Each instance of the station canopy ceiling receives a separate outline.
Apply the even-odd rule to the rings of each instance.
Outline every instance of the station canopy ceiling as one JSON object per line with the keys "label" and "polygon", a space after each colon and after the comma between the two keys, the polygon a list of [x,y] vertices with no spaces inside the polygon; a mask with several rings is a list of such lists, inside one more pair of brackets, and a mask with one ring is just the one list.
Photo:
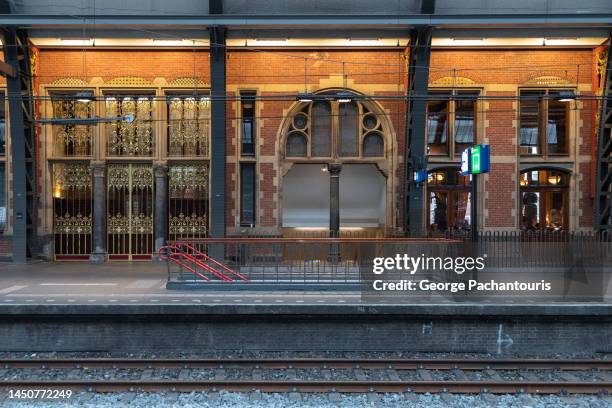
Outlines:
{"label": "station canopy ceiling", "polygon": [[[85,0],[9,0],[13,14],[48,15],[87,15],[91,14],[106,15],[179,15],[188,16],[209,14],[208,1],[196,0],[132,0],[128,2],[124,0],[107,0],[103,1]],[[373,14],[388,15],[398,14],[409,15],[420,14],[423,5],[422,1],[432,0],[353,0],[349,1],[343,0],[223,0],[224,14],[253,15],[280,15],[303,14],[307,15],[328,14],[346,15],[355,14],[369,15]],[[490,14],[501,15],[532,14],[599,14],[612,13],[612,3],[608,0],[514,0],[510,1],[492,0],[435,0],[435,15],[486,15]]]}
{"label": "station canopy ceiling", "polygon": [[612,27],[612,0],[512,0],[436,0],[434,14],[422,14],[424,0],[309,0],[223,0],[223,15],[209,15],[208,1],[196,0],[104,0],[9,0],[10,13],[0,14],[0,25],[12,25],[28,29],[33,43],[41,47],[75,47],[94,46],[117,47],[209,47],[207,26],[218,25],[229,27],[227,43],[229,47],[404,47],[408,45],[410,29],[420,24],[435,27],[432,43],[433,47],[537,47],[542,45],[564,47],[592,47],[604,44]]}

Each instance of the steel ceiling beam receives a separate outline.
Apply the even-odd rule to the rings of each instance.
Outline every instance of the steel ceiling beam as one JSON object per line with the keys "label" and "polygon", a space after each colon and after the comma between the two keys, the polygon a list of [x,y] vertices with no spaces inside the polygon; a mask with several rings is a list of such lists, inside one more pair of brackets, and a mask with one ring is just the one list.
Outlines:
{"label": "steel ceiling beam", "polygon": [[203,15],[196,16],[150,15],[46,15],[0,14],[0,25],[5,26],[34,27],[87,27],[94,24],[98,27],[117,27],[121,26],[142,27],[158,26],[162,27],[215,26],[261,28],[331,27],[335,28],[360,27],[412,28],[418,26],[433,26],[437,28],[462,27],[482,27],[493,28],[522,26],[529,27],[596,27],[607,28],[612,27],[612,13],[598,14],[567,14],[529,15],[525,14],[501,15],[493,14],[471,15],[320,15],[313,14],[295,15]]}

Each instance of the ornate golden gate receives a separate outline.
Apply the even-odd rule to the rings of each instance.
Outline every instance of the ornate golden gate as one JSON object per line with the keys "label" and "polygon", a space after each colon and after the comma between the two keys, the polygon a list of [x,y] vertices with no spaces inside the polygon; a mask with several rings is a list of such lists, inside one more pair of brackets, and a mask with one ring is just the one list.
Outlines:
{"label": "ornate golden gate", "polygon": [[107,172],[107,246],[110,260],[149,260],[154,250],[153,225],[154,203],[153,184],[154,180],[152,165],[142,164],[109,164]]}
{"label": "ornate golden gate", "polygon": [[184,165],[172,165],[169,169],[169,206],[168,223],[169,241],[190,238],[203,238],[207,236],[208,218],[208,164],[186,164]]}
{"label": "ornate golden gate", "polygon": [[81,259],[88,259],[91,252],[92,211],[91,171],[88,164],[80,163],[54,163],[53,168],[53,215],[55,255],[56,260]]}

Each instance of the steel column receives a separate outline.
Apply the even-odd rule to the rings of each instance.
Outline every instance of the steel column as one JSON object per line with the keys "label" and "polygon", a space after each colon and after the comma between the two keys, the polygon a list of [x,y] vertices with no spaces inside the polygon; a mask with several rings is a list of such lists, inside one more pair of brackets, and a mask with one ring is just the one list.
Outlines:
{"label": "steel column", "polygon": [[608,55],[601,98],[597,150],[596,184],[595,199],[595,229],[601,232],[605,231],[612,232],[612,54],[612,35],[611,33],[609,44]]}
{"label": "steel column", "polygon": [[106,225],[107,221],[106,206],[107,192],[105,180],[106,174],[106,166],[102,163],[92,164],[92,191],[93,195],[92,210],[92,252],[90,256],[90,262],[97,263],[106,261],[107,257]]}
{"label": "steel column", "polygon": [[225,237],[226,231],[226,99],[226,51],[225,47],[226,33],[225,27],[212,27],[209,29],[210,35],[211,107],[211,174],[210,185],[211,191],[210,214],[210,237],[217,238]]}
{"label": "steel column", "polygon": [[432,31],[432,27],[421,27],[413,30],[411,34],[410,49],[408,65],[408,78],[406,120],[404,179],[404,230],[406,235],[415,236],[425,236],[427,232],[425,225],[425,185],[413,183],[413,172],[427,169],[426,132],[426,96],[428,92],[428,84]]}
{"label": "steel column", "polygon": [[33,118],[33,104],[29,49],[27,37],[24,32],[11,27],[3,30],[4,60],[12,68],[16,76],[6,78],[7,84],[8,105],[10,125],[11,171],[13,180],[12,187],[12,208],[13,212],[12,225],[13,229],[12,242],[13,262],[24,262],[35,253],[36,239],[36,155],[35,136]]}
{"label": "steel column", "polygon": [[166,244],[167,236],[168,214],[168,172],[166,164],[154,164],[155,196],[154,225],[155,255],[160,248]]}
{"label": "steel column", "polygon": [[328,167],[328,171],[330,175],[330,219],[329,224],[330,234],[330,238],[338,238],[340,229],[340,212],[339,189],[339,179],[342,168],[342,164],[330,164]]}
{"label": "steel column", "polygon": [[[339,238],[340,234],[340,196],[339,198],[340,190],[340,174],[342,169],[342,165],[338,163],[334,163],[327,166],[330,177],[330,211],[329,232],[330,238]],[[333,242],[330,246],[330,251],[328,261],[334,263],[339,262],[340,258],[339,249],[339,245]]]}

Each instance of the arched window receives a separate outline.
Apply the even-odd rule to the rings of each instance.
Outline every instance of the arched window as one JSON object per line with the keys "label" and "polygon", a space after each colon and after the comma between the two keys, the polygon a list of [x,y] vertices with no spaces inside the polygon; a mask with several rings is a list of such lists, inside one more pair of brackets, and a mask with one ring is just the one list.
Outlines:
{"label": "arched window", "polygon": [[433,170],[429,173],[427,187],[429,200],[428,201],[428,217],[430,230],[434,232],[438,231],[441,232],[451,229],[468,230],[471,224],[470,214],[471,196],[470,192],[471,184],[469,176],[461,176],[459,168],[445,168]]}
{"label": "arched window", "polygon": [[382,122],[377,114],[360,101],[345,101],[335,100],[332,96],[329,100],[318,100],[301,105],[299,110],[290,118],[285,145],[285,156],[289,158],[360,158],[385,157],[385,140]]}
{"label": "arched window", "polygon": [[562,171],[546,169],[536,169],[522,172],[519,180],[521,203],[521,230],[546,230],[555,231],[568,229],[568,220],[569,178],[568,173]]}

